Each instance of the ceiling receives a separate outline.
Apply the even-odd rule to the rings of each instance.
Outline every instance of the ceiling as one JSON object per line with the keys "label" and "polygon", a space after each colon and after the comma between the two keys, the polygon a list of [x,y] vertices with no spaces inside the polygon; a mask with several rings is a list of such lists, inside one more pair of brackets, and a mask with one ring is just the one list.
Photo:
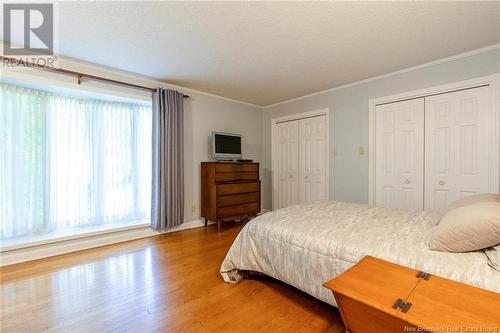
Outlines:
{"label": "ceiling", "polygon": [[174,84],[259,105],[266,105],[435,60],[500,42],[500,2],[137,2],[61,2],[59,15],[60,53],[65,56],[140,74]]}

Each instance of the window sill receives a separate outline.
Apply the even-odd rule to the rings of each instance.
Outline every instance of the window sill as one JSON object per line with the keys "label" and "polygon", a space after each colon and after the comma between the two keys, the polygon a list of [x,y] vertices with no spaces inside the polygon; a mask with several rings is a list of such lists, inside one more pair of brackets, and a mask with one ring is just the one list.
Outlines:
{"label": "window sill", "polygon": [[37,236],[33,236],[14,238],[7,240],[3,240],[0,249],[0,253],[15,250],[39,246],[48,244],[61,242],[83,238],[129,230],[147,227],[150,223],[146,220],[140,220],[134,223],[126,223],[107,225],[93,226],[82,228],[76,228],[58,232]]}

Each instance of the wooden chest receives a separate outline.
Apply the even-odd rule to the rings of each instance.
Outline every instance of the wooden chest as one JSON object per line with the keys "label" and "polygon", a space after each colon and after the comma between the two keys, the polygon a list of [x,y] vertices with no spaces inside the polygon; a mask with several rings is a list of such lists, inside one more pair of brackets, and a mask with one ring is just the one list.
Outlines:
{"label": "wooden chest", "polygon": [[221,222],[225,220],[232,220],[244,217],[257,215],[261,209],[260,183],[259,176],[259,163],[209,162],[201,162],[201,215],[205,220],[205,227],[208,220],[217,222],[218,229],[219,233],[221,229]]}
{"label": "wooden chest", "polygon": [[326,288],[332,290],[346,328],[347,332],[356,333],[375,332],[379,333],[390,332],[500,332],[500,294],[467,285],[391,263],[377,258],[367,256],[346,272],[324,284]]}

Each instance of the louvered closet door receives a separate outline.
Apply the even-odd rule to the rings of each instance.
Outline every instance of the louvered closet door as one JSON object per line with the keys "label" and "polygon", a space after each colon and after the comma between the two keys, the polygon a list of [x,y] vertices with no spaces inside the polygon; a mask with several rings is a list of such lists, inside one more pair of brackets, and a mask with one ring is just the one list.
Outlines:
{"label": "louvered closet door", "polygon": [[489,174],[488,165],[490,164],[489,147],[490,92],[489,87],[482,87],[427,97],[425,101],[425,130],[426,149],[425,210],[445,210],[452,201],[475,193],[488,192],[489,188]]}
{"label": "louvered closet door", "polygon": [[300,203],[307,203],[326,199],[326,163],[325,159],[326,139],[326,134],[325,130],[326,124],[326,116],[320,116],[302,119],[299,122],[299,140],[300,144],[299,153],[299,175],[300,179],[299,183]]}
{"label": "louvered closet door", "polygon": [[376,185],[375,202],[377,206],[406,209],[423,209],[423,194],[424,136],[424,99],[422,98],[376,106]]}
{"label": "louvered closet door", "polygon": [[290,121],[277,124],[277,131],[276,135],[277,145],[277,155],[276,177],[275,192],[275,207],[276,209],[296,204],[299,202],[299,121]]}

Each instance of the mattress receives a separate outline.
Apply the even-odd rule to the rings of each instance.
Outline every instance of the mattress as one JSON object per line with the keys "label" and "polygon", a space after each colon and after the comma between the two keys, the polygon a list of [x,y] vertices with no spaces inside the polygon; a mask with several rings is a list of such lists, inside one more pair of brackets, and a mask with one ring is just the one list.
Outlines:
{"label": "mattress", "polygon": [[292,206],[264,214],[252,220],[242,229],[229,250],[221,266],[220,272],[225,282],[236,283],[243,277],[241,271],[256,271],[280,280],[332,305],[337,305],[331,293],[322,284],[342,273],[368,254],[395,263],[500,293],[500,273],[488,265],[486,255],[481,251],[465,253],[449,253],[429,250],[428,244],[439,215],[435,212],[398,210],[336,201],[324,201],[314,203]]}

